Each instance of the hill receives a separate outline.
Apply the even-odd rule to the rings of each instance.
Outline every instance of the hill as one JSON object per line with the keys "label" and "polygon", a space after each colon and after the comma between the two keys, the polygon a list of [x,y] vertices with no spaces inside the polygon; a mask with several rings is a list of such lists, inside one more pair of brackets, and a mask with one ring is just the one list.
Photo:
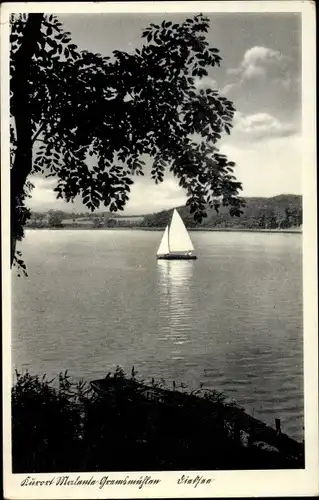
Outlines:
{"label": "hill", "polygon": [[[269,198],[258,197],[246,198],[246,206],[241,217],[231,217],[227,207],[221,206],[218,213],[213,209],[207,209],[207,216],[200,224],[195,222],[187,206],[176,207],[188,228],[222,228],[253,229],[283,229],[299,227],[302,223],[302,197],[298,195],[280,195]],[[30,218],[27,222],[27,227],[36,228],[56,227],[63,228],[139,228],[162,228],[167,225],[174,208],[152,214],[135,216],[107,212],[85,213],[73,213],[56,210],[50,210],[46,212],[32,212]]]}
{"label": "hill", "polygon": [[[221,206],[218,213],[213,209],[207,208],[207,216],[200,224],[195,222],[193,216],[189,211],[188,206],[177,207],[180,214],[187,228],[201,227],[206,228],[210,227],[223,228],[248,228],[273,229],[278,228],[282,229],[294,227],[299,227],[302,223],[302,197],[299,195],[279,195],[269,198],[264,198],[258,197],[246,198],[246,206],[241,217],[232,217],[229,215],[228,208]],[[165,227],[170,219],[173,209],[152,214],[146,215],[139,225],[143,227]]]}

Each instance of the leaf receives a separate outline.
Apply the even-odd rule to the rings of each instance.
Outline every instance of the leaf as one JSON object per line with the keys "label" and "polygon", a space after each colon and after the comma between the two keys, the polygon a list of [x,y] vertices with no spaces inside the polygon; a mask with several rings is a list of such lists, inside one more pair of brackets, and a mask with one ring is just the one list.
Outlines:
{"label": "leaf", "polygon": [[53,48],[56,48],[57,46],[57,45],[54,39],[50,38],[47,38],[46,41],[48,44],[49,45]]}
{"label": "leaf", "polygon": [[[203,16],[197,16],[180,24],[163,21],[162,26],[152,25],[141,34],[149,42],[131,54],[115,50],[112,60],[86,50],[79,53],[69,33],[58,33],[52,38],[49,29],[58,31],[62,25],[52,18],[52,25],[45,24],[42,41],[49,44],[37,51],[30,67],[30,102],[32,106],[35,132],[43,120],[46,124],[41,137],[48,146],[44,154],[36,157],[35,168],[55,175],[60,185],[56,192],[61,197],[71,201],[78,193],[88,208],[95,210],[101,200],[119,210],[123,208],[133,181],[129,175],[144,176],[142,156],[153,156],[156,160],[156,167],[152,175],[156,183],[163,182],[165,169],[173,172],[190,199],[193,213],[202,218],[205,199],[202,186],[207,186],[207,192],[223,194],[231,207],[235,206],[241,184],[237,185],[229,175],[228,160],[217,156],[217,143],[223,132],[230,133],[232,116],[228,101],[220,101],[218,91],[210,92],[194,92],[194,76],[201,77],[208,74],[205,67],[219,62],[218,49],[209,49],[205,34],[208,24]],[[86,156],[94,156],[101,159],[97,170],[85,164]],[[128,106],[123,99],[129,91],[134,98]],[[199,135],[199,145],[190,139],[194,133]],[[118,159],[122,165],[113,165]],[[18,29],[22,37],[23,26]],[[11,61],[11,73],[15,62]],[[16,39],[17,47],[21,40]]]}
{"label": "leaf", "polygon": [[56,50],[55,48],[47,52],[48,59],[49,58],[50,58],[56,54]]}

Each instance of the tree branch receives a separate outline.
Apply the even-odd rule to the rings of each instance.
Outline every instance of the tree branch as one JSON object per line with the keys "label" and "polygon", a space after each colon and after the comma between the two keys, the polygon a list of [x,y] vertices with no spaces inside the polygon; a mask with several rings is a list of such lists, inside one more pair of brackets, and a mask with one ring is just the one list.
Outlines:
{"label": "tree branch", "polygon": [[44,128],[44,127],[46,123],[44,120],[39,126],[37,130],[34,134],[32,138],[31,137],[32,143],[36,141],[39,135]]}

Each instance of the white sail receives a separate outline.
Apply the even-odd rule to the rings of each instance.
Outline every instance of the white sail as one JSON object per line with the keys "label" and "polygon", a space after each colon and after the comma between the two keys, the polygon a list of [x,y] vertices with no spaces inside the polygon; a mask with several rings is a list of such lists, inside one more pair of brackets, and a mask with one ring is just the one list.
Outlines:
{"label": "white sail", "polygon": [[168,236],[169,238],[168,231],[168,224],[166,227],[161,241],[157,252],[157,255],[162,255],[167,254],[169,253],[169,249]]}
{"label": "white sail", "polygon": [[179,214],[175,208],[174,210],[171,222],[169,226],[169,232],[168,236],[169,244],[169,252],[189,252],[194,251],[193,245],[186,228]]}

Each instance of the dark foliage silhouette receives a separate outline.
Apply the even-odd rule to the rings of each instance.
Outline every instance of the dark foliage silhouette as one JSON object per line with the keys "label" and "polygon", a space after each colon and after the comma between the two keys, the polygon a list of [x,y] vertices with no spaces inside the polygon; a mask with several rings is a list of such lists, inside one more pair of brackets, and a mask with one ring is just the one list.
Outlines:
{"label": "dark foliage silhouette", "polygon": [[238,196],[242,186],[233,175],[234,164],[218,151],[217,142],[223,135],[231,132],[234,108],[231,102],[216,91],[209,88],[198,90],[195,81],[208,74],[208,68],[220,65],[221,59],[218,49],[210,47],[205,35],[209,26],[209,20],[201,14],[177,24],[164,21],[159,25],[151,24],[142,34],[144,45],[131,54],[115,50],[111,57],[79,50],[55,15],[30,14],[11,17],[11,95],[10,99],[11,121],[11,224],[12,230],[11,261],[15,261],[16,241],[23,239],[23,229],[29,213],[25,206],[25,198],[32,192],[32,185],[28,180],[30,174],[52,176],[57,179],[56,196],[70,201],[79,195],[86,206],[93,211],[103,204],[112,212],[123,209],[128,199],[133,176],[145,175],[145,154],[152,158],[151,177],[157,183],[162,181],[166,172],[171,170],[187,193],[189,207],[196,221],[200,221],[206,214],[206,206],[226,205],[232,215],[240,215],[244,201]]}
{"label": "dark foliage silhouette", "polygon": [[231,418],[236,405],[232,403],[226,403],[221,393],[199,390],[190,393],[173,383],[173,390],[161,392],[164,383],[151,383],[152,390],[161,397],[146,399],[133,368],[131,378],[125,376],[123,371],[118,367],[113,376],[106,376],[114,390],[106,397],[101,397],[82,381],[75,383],[71,381],[67,373],[61,374],[57,385],[43,377],[17,374],[17,379],[12,391],[12,403],[13,473],[114,471],[143,470],[189,470],[281,468],[303,468],[303,452],[294,456],[269,449],[260,449],[253,442],[244,444],[240,438],[240,420],[238,425]]}

